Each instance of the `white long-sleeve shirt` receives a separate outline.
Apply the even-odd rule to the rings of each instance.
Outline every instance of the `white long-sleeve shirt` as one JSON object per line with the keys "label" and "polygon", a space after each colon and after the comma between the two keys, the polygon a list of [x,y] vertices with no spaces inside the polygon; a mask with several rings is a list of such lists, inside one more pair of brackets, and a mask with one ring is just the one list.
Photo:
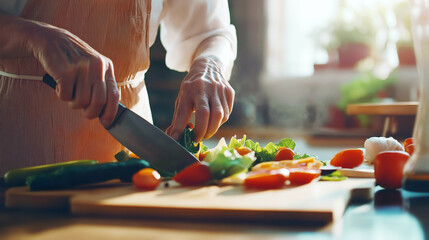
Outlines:
{"label": "white long-sleeve shirt", "polygon": [[[227,0],[152,0],[149,35],[150,47],[154,42],[160,25],[161,41],[166,50],[166,65],[173,70],[181,71],[185,71],[189,70],[193,55],[200,43],[208,37],[217,36],[221,36],[228,40],[231,46],[231,58],[236,59],[237,43],[235,30],[234,26],[230,24],[230,16]],[[19,15],[28,0],[0,0],[0,11],[15,15]]]}

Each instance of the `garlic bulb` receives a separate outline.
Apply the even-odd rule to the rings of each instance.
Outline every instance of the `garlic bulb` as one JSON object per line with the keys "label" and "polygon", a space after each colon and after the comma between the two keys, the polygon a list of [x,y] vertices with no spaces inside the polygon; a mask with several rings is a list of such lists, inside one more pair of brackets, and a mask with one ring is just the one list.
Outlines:
{"label": "garlic bulb", "polygon": [[368,164],[373,164],[376,156],[377,156],[377,154],[383,151],[396,150],[400,151],[404,151],[402,144],[401,144],[395,139],[391,137],[387,138],[383,137],[372,137],[368,139],[367,139],[364,144],[365,150],[365,162]]}

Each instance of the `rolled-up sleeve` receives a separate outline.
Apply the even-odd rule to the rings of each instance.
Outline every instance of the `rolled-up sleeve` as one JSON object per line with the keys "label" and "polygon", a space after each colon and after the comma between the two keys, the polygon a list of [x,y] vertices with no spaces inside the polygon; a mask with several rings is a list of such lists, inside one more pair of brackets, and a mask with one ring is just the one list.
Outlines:
{"label": "rolled-up sleeve", "polygon": [[161,41],[166,50],[166,65],[170,68],[179,71],[188,71],[193,60],[194,54],[200,43],[209,37],[218,36],[224,37],[230,43],[232,59],[236,59],[237,44],[237,40],[235,28],[230,22],[230,17],[228,4],[227,0],[165,0],[163,8],[163,13],[161,17],[161,27],[160,31],[161,37]]}

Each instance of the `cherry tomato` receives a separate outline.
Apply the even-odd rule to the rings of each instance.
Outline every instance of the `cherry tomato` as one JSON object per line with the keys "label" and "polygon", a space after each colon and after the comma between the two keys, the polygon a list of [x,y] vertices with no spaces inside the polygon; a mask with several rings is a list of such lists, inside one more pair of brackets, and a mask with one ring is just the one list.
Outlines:
{"label": "cherry tomato", "polygon": [[235,148],[236,151],[242,156],[243,156],[251,152],[251,150],[249,148],[245,147],[239,147]]}
{"label": "cherry tomato", "polygon": [[364,155],[362,150],[360,149],[347,149],[337,153],[331,160],[330,163],[333,166],[345,168],[354,168],[359,166],[363,163],[364,159]]}
{"label": "cherry tomato", "polygon": [[376,181],[381,187],[389,189],[396,189],[401,187],[402,185],[403,169],[405,164],[410,156],[407,152],[401,151],[383,151],[376,155],[374,162],[374,171]]}
{"label": "cherry tomato", "polygon": [[405,139],[403,143],[404,148],[405,150],[407,146],[414,143],[414,141],[412,137]]}
{"label": "cherry tomato", "polygon": [[210,151],[203,151],[205,152],[200,152],[198,156],[198,159],[201,161],[203,161],[205,157],[206,157],[209,152]]}
{"label": "cherry tomato", "polygon": [[315,179],[319,177],[321,173],[321,169],[314,169],[296,168],[291,168],[293,169],[289,169],[290,173],[289,178],[291,185],[300,185],[307,184],[311,182]]}
{"label": "cherry tomato", "polygon": [[415,144],[409,144],[405,147],[405,151],[410,155],[412,155],[414,151],[415,147]]}
{"label": "cherry tomato", "polygon": [[285,182],[289,173],[287,169],[280,169],[282,170],[278,170],[264,171],[265,170],[250,173],[246,178],[244,181],[244,185],[246,188],[267,189],[275,189],[283,187],[285,184]]}
{"label": "cherry tomato", "polygon": [[150,168],[144,168],[146,169],[142,169],[133,175],[132,180],[135,186],[139,189],[148,190],[152,190],[158,187],[158,185],[162,182],[160,174],[155,170]]}
{"label": "cherry tomato", "polygon": [[277,152],[274,160],[276,161],[287,160],[293,160],[293,158],[295,154],[292,149],[284,147],[280,147]]}
{"label": "cherry tomato", "polygon": [[201,162],[196,162],[187,167],[175,175],[172,179],[184,186],[196,186],[201,185],[209,181],[212,177],[212,175],[209,166]]}

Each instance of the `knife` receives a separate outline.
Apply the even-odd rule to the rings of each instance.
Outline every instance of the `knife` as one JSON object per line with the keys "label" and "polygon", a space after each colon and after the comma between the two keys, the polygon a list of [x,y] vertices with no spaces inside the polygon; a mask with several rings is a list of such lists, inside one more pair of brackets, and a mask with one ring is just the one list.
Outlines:
{"label": "knife", "polygon": [[[149,162],[153,168],[173,174],[198,161],[196,157],[185,149],[185,148],[172,138],[161,130],[138,115],[131,110],[125,107],[123,104],[119,103],[117,113],[113,122],[110,126],[105,128],[108,132],[124,146],[141,158]],[[48,74],[43,75],[43,82],[55,90],[57,82]]]}

